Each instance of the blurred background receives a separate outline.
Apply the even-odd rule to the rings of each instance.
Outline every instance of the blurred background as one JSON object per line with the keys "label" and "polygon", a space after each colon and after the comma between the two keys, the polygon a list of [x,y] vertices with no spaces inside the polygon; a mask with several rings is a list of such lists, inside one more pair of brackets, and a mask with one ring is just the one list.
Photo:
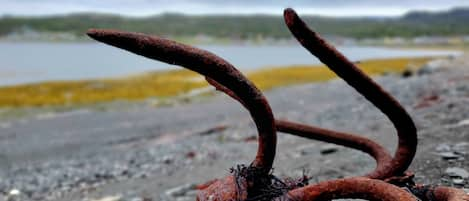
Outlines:
{"label": "blurred background", "polygon": [[[400,79],[436,71],[441,66],[468,66],[466,53],[469,42],[469,0],[399,0],[387,1],[367,0],[261,1],[239,0],[40,0],[0,0],[0,200],[94,200],[99,201],[122,200],[193,200],[195,184],[207,181],[215,175],[225,175],[227,169],[233,165],[225,161],[247,162],[251,156],[256,144],[251,142],[255,137],[253,124],[238,104],[219,97],[201,76],[176,66],[147,59],[91,40],[85,33],[90,28],[114,29],[155,35],[208,50],[231,62],[268,95],[276,114],[283,117],[334,128],[338,126],[359,133],[395,132],[385,119],[370,114],[380,114],[369,105],[359,105],[363,99],[334,80],[336,76],[299,45],[285,26],[282,15],[284,8],[291,7],[316,31],[333,44],[364,71],[377,79],[411,110],[422,127],[460,121],[458,125],[468,126],[467,113],[462,112],[463,99],[437,114],[450,110],[460,115],[449,120],[432,116],[433,110],[417,111],[435,103],[443,103],[439,92],[460,97],[468,96],[469,87],[454,87],[455,83],[467,80],[459,71],[450,71],[457,77],[441,84],[442,78],[414,77],[408,80]],[[373,163],[365,156],[334,149],[344,161],[332,161],[308,155],[319,150],[318,146],[312,148],[295,141],[286,148],[288,154],[279,155],[289,162],[293,174],[308,168],[317,176],[325,172],[332,178],[361,173],[359,167],[372,167]],[[395,139],[371,134],[393,149]],[[315,157],[321,164],[291,165],[311,160],[302,157]],[[428,168],[418,166],[435,176],[429,181],[439,181],[439,174]],[[346,166],[348,157],[356,160],[354,165]],[[462,135],[451,139],[456,142],[463,139]],[[279,172],[289,175],[288,170],[280,168]],[[371,122],[363,123],[360,118],[369,118]],[[330,169],[337,164],[340,170]]]}
{"label": "blurred background", "polygon": [[[91,41],[84,33],[90,28],[105,28],[152,34],[201,47],[222,56],[244,71],[252,71],[256,69],[300,65],[316,65],[320,62],[312,57],[298,45],[284,25],[281,15],[285,7],[297,8],[298,12],[312,27],[338,46],[346,55],[355,61],[374,59],[443,56],[459,54],[456,50],[468,43],[469,27],[466,23],[469,17],[468,2],[455,0],[451,1],[353,1],[290,1],[279,3],[260,1],[227,1],[221,4],[217,1],[165,1],[149,0],[127,1],[81,1],[77,0],[57,1],[50,0],[42,1],[25,0],[17,1],[2,0],[0,11],[0,86],[13,86],[48,81],[65,81],[113,78],[171,69],[168,65],[144,59],[126,52]],[[200,88],[202,84],[196,83],[192,86],[187,83],[177,89],[158,93],[143,89],[139,90],[141,94],[129,94],[121,90],[120,95],[112,94],[95,94],[92,90],[109,84],[96,80],[92,85],[81,82],[63,82],[61,86],[41,85],[48,89],[33,95],[19,93],[15,95],[0,89],[0,94],[6,94],[0,100],[0,106],[30,106],[61,105],[69,103],[92,103],[117,99],[143,99],[151,97],[166,97],[188,92],[195,88]],[[261,88],[272,88],[280,84],[292,84],[288,82],[274,85],[259,83]],[[28,85],[28,89],[34,93],[36,88]],[[23,95],[29,96],[29,100],[24,100]],[[24,87],[14,89],[23,92]],[[85,100],[84,96],[88,96],[91,100]]]}
{"label": "blurred background", "polygon": [[71,80],[122,76],[155,70],[168,69],[167,65],[146,60],[119,50],[102,45],[90,40],[84,33],[90,28],[107,28],[152,34],[203,47],[220,55],[242,69],[253,69],[265,67],[311,64],[319,63],[299,47],[286,28],[281,17],[284,7],[294,7],[314,29],[344,49],[345,54],[355,60],[403,57],[447,55],[455,52],[413,50],[397,51],[381,48],[360,48],[364,46],[461,46],[469,41],[468,10],[469,2],[456,0],[448,1],[353,1],[290,1],[275,3],[263,1],[226,1],[222,3],[215,1],[167,1],[149,0],[127,1],[123,0],[111,1],[83,1],[77,0],[57,1],[49,0],[41,1],[25,0],[17,1],[1,0],[0,17],[0,86],[55,80]]}

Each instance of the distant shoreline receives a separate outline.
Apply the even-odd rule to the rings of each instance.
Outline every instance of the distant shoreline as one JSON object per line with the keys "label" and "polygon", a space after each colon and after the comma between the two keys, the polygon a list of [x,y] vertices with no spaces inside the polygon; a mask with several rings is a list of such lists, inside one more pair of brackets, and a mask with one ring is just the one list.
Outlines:
{"label": "distant shoreline", "polygon": [[[0,87],[0,108],[44,107],[45,106],[75,106],[108,102],[117,100],[134,101],[149,101],[155,104],[166,104],[169,99],[181,97],[203,95],[208,93],[212,90],[201,90],[209,86],[202,77],[192,72],[185,70],[170,70],[168,71],[159,71],[114,79],[99,79],[75,81],[52,81],[29,84],[25,84],[12,86]],[[299,65],[289,66],[270,68],[265,68],[246,72],[247,77],[253,81],[260,89],[267,90],[290,85],[327,81],[336,77],[332,72],[322,65],[311,66]],[[381,75],[389,73],[400,73],[406,70],[415,70],[421,67],[431,60],[435,59],[435,57],[424,57],[422,58],[405,58],[383,59],[368,60],[362,61],[358,64],[365,72],[371,75]]]}
{"label": "distant shoreline", "polygon": [[[236,40],[256,40],[287,39],[291,38],[291,34],[285,26],[280,9],[278,15],[199,15],[195,16],[170,13],[145,17],[129,17],[111,14],[89,13],[72,13],[65,15],[37,16],[6,16],[0,17],[0,36],[9,37],[17,37],[59,39],[77,39],[83,37],[88,28],[108,28],[166,36],[173,38],[192,36],[202,41],[214,38],[230,38]],[[301,14],[302,18],[316,30],[324,36],[329,36],[347,38],[359,38],[364,39],[401,37],[405,39],[425,36],[436,37],[452,37],[461,36],[468,41],[469,30],[467,26],[469,7],[456,7],[449,10],[438,12],[426,12],[412,11],[402,16],[389,18],[384,17],[330,17]]]}
{"label": "distant shoreline", "polygon": [[[343,46],[367,46],[390,47],[420,47],[424,48],[431,47],[444,47],[448,49],[459,49],[465,47],[469,44],[469,34],[467,35],[443,36],[424,36],[426,35],[409,37],[393,36],[384,36],[365,38],[359,38],[329,35],[325,35],[328,41],[336,45]],[[183,43],[193,45],[288,45],[297,44],[297,41],[293,37],[277,38],[266,37],[252,38],[235,38],[227,37],[205,36],[165,36],[161,36],[167,38]],[[85,35],[78,36],[67,33],[54,33],[44,32],[33,36],[25,35],[16,35],[0,36],[0,43],[90,43],[95,42]]]}
{"label": "distant shoreline", "polygon": [[[16,43],[0,43],[0,77],[0,86],[10,86],[25,83],[34,83],[55,80],[77,80],[117,78],[147,72],[152,72],[156,70],[179,69],[177,67],[144,58],[113,47],[97,43],[32,43],[28,42]],[[318,65],[320,61],[313,57],[298,44],[270,45],[239,44],[241,45],[197,45],[197,47],[207,50],[224,58],[242,71],[249,71],[268,67],[298,65]],[[422,49],[414,50],[373,46],[365,46],[345,45],[336,47],[352,61],[359,61],[390,58],[424,57],[458,55],[461,51],[443,50],[428,50]]]}

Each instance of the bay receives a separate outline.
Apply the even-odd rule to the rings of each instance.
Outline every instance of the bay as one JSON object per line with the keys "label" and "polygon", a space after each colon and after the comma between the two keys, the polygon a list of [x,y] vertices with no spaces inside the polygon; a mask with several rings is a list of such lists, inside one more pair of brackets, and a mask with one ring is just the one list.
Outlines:
{"label": "bay", "polygon": [[[119,49],[98,43],[52,43],[30,42],[0,42],[0,85],[11,85],[54,80],[74,80],[115,77],[151,71],[180,68],[163,63],[144,58]],[[267,67],[319,64],[320,62],[299,45],[293,44],[291,45],[209,45],[199,47],[210,51],[224,58],[241,70],[246,71]],[[351,46],[345,46],[337,48],[353,61],[372,59],[389,58],[458,55],[459,51],[427,50],[415,50],[375,47]]]}

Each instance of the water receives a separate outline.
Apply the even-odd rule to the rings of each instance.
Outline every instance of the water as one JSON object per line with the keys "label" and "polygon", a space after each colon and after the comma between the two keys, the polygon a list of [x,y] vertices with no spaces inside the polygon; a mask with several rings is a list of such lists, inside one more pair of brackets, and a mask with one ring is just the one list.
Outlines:
{"label": "water", "polygon": [[[0,42],[0,85],[8,85],[53,80],[74,80],[94,78],[103,78],[128,75],[149,71],[170,69],[175,68],[167,64],[154,61],[100,43],[20,43]],[[200,46],[221,56],[242,70],[250,70],[264,67],[300,64],[318,64],[319,61],[298,45],[277,46],[269,45],[260,46],[226,45]],[[350,46],[352,47],[338,47],[347,57],[354,61],[368,59],[402,57],[412,57],[429,56],[450,55],[459,54],[455,51],[440,51],[404,50],[370,47],[364,47]]]}

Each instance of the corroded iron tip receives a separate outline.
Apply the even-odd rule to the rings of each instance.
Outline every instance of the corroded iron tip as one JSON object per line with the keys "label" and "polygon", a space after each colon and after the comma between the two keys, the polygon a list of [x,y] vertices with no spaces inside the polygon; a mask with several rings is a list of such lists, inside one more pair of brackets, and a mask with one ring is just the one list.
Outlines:
{"label": "corroded iron tip", "polygon": [[108,37],[115,35],[119,33],[119,31],[110,29],[97,29],[91,28],[93,29],[88,29],[87,33],[86,31],[86,35],[87,35],[91,38],[98,41],[103,42],[102,40],[106,39]]}
{"label": "corroded iron tip", "polygon": [[94,36],[98,34],[100,31],[101,30],[97,29],[91,28],[92,29],[88,29],[88,31],[86,33],[87,35],[93,38],[94,38]]}
{"label": "corroded iron tip", "polygon": [[339,179],[333,180],[329,180],[299,188],[289,191],[286,200],[291,201],[300,201],[323,200],[331,200],[348,198],[355,199],[390,201],[416,201],[415,197],[407,191],[397,186],[378,180],[359,177],[355,177],[351,178]]}
{"label": "corroded iron tip", "polygon": [[96,40],[128,51],[145,57],[167,63],[173,65],[177,65],[193,71],[212,79],[222,85],[233,89],[233,93],[245,103],[256,125],[259,135],[259,148],[255,160],[251,163],[255,166],[264,169],[267,174],[272,167],[274,160],[276,148],[276,133],[273,114],[267,101],[259,89],[231,64],[220,57],[208,51],[156,36],[152,36],[140,33],[126,32],[114,30],[98,29],[90,29],[86,34]]}
{"label": "corroded iron tip", "polygon": [[293,8],[285,8],[284,11],[284,16],[292,14],[295,14],[296,13]]}
{"label": "corroded iron tip", "polygon": [[414,123],[411,117],[399,102],[390,94],[358,68],[354,63],[349,60],[333,46],[326,41],[316,32],[308,27],[308,25],[297,15],[293,9],[286,9],[284,13],[284,19],[285,23],[292,34],[304,48],[308,50],[311,54],[315,56],[330,69],[361,94],[369,101],[382,111],[395,126],[399,140],[398,147],[392,160],[382,169],[383,171],[375,178],[383,179],[394,176],[403,174],[410,165],[415,155],[417,146],[417,131]]}
{"label": "corroded iron tip", "polygon": [[288,22],[293,22],[293,21],[289,19],[299,18],[299,17],[295,11],[295,10],[291,8],[288,8],[284,9],[284,19],[287,21],[288,18]]}

